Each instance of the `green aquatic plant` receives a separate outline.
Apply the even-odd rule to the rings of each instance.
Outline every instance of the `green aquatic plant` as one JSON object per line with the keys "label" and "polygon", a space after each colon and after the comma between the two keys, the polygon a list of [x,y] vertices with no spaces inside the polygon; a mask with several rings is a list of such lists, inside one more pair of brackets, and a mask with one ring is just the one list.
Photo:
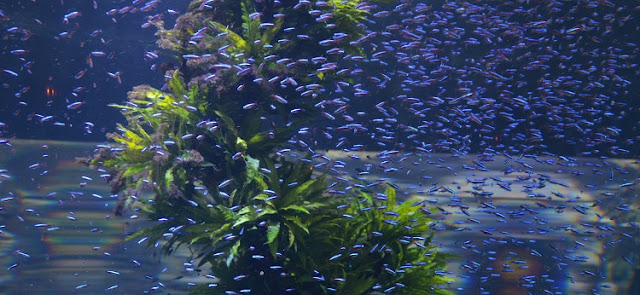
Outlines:
{"label": "green aquatic plant", "polygon": [[227,35],[225,36],[230,39],[234,50],[231,51],[233,56],[240,54],[255,58],[257,62],[261,62],[264,57],[271,51],[277,51],[280,47],[289,42],[281,42],[278,44],[272,44],[273,39],[282,27],[283,22],[283,18],[276,18],[273,23],[263,23],[258,12],[255,17],[249,7],[251,6],[250,1],[242,1],[241,5],[242,9],[242,28],[243,34],[241,36],[221,23],[214,21],[210,22],[211,26]]}
{"label": "green aquatic plant", "polygon": [[[118,125],[118,132],[109,134],[110,143],[100,146],[86,162],[108,173],[113,193],[121,196],[115,212],[120,216],[132,207],[143,212],[153,224],[127,236],[126,240],[148,241],[148,245],[160,245],[163,253],[170,254],[182,246],[189,247],[198,268],[209,268],[212,282],[191,288],[192,294],[221,294],[246,290],[261,294],[280,294],[288,290],[301,294],[373,294],[393,291],[398,294],[448,294],[442,287],[452,281],[443,273],[448,256],[430,243],[433,233],[424,202],[397,201],[393,187],[381,192],[359,189],[337,194],[330,192],[327,171],[314,171],[317,155],[310,149],[306,157],[291,156],[288,142],[303,125],[318,118],[321,113],[313,106],[324,94],[320,90],[336,82],[334,75],[315,72],[317,68],[307,63],[294,63],[318,52],[317,45],[307,51],[293,48],[307,40],[294,41],[290,27],[297,24],[301,29],[294,34],[310,34],[324,38],[338,36],[345,48],[363,33],[360,24],[366,20],[367,5],[360,1],[326,1],[320,8],[336,21],[335,26],[326,26],[308,13],[310,7],[294,8],[294,1],[283,1],[277,8],[272,1],[194,1],[172,30],[159,29],[160,44],[176,53],[181,66],[166,72],[167,84],[160,90],[147,85],[137,86],[129,93],[127,103],[111,105],[122,111],[127,123]],[[276,81],[284,79],[306,85],[313,94],[304,99],[291,99],[301,95],[284,84],[277,88],[263,78]],[[352,35],[335,35],[339,31],[353,31]],[[265,15],[265,10],[280,16]]]}
{"label": "green aquatic plant", "polygon": [[366,2],[357,0],[331,0],[327,2],[334,7],[333,18],[335,18],[336,25],[342,28],[345,28],[345,33],[354,35],[359,38],[363,35],[362,31],[357,29],[359,25],[367,20],[368,11],[362,7],[368,5]]}
{"label": "green aquatic plant", "polygon": [[395,196],[395,190],[389,186],[384,193],[378,193],[376,198],[361,190],[341,200],[344,204],[336,206],[342,210],[333,210],[325,216],[318,216],[309,228],[311,232],[306,248],[297,252],[293,262],[294,272],[304,274],[308,277],[320,277],[327,281],[321,283],[311,280],[298,281],[298,290],[306,290],[301,294],[324,294],[333,287],[338,294],[368,294],[375,291],[388,293],[392,290],[399,294],[449,294],[446,290],[435,288],[435,285],[444,285],[452,280],[444,276],[443,268],[449,255],[441,253],[431,243],[432,235],[424,236],[432,222],[421,210],[426,210],[422,202],[397,204]]}

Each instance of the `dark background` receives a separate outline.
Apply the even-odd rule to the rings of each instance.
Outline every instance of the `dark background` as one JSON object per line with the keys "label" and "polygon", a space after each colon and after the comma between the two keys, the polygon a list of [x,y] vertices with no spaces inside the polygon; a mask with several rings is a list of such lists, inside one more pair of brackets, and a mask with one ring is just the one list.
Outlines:
{"label": "dark background", "polygon": [[[109,16],[105,12],[113,8],[118,9],[130,5],[132,1],[98,1],[98,8],[94,9],[91,1],[12,1],[0,1],[0,9],[9,20],[0,21],[0,68],[20,73],[18,78],[2,73],[0,77],[0,122],[5,124],[1,137],[29,139],[45,139],[87,141],[105,141],[105,131],[114,131],[115,123],[124,120],[116,109],[106,107],[110,103],[123,103],[126,99],[126,92],[136,85],[147,84],[161,88],[163,80],[161,72],[149,69],[154,62],[159,68],[163,59],[145,60],[145,50],[155,51],[155,27],[141,28],[147,16],[162,12],[168,27],[172,26],[175,16],[166,13],[167,7],[165,3],[160,3],[151,12],[126,13]],[[93,51],[103,51],[108,55],[113,54],[112,58],[92,56],[94,67],[89,67],[85,58]],[[83,15],[69,20],[68,24],[63,23],[64,15],[77,10]],[[121,71],[121,85],[106,73]],[[76,109],[67,109],[67,105],[77,101],[85,101],[84,105]],[[30,51],[22,56],[10,53],[16,49],[24,49]],[[16,98],[16,93],[25,87],[30,87],[29,91]],[[74,78],[83,68],[88,70],[80,80]],[[76,97],[72,94],[75,87],[85,87]],[[56,91],[54,96],[46,96],[47,87]],[[20,31],[12,34],[7,31],[10,27],[18,27]],[[23,64],[33,61],[29,74]],[[89,134],[85,122],[91,122],[94,126]],[[20,39],[30,31],[33,36],[25,41]],[[40,117],[53,116],[52,120],[41,122]],[[59,33],[70,32],[71,37],[60,37]],[[96,30],[103,30],[94,37],[90,35]]]}

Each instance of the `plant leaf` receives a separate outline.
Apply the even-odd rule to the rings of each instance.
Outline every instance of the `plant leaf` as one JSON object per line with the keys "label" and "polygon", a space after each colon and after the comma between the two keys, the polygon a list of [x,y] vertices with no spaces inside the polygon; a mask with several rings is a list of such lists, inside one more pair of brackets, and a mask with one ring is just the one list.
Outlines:
{"label": "plant leaf", "polygon": [[267,237],[267,243],[270,244],[275,240],[279,233],[280,227],[280,223],[278,222],[277,224],[271,225],[268,226]]}
{"label": "plant leaf", "polygon": [[279,243],[277,237],[280,231],[280,223],[278,222],[274,225],[269,225],[267,235],[267,243],[269,247],[269,249],[271,253],[274,258],[276,257],[276,253],[278,249]]}
{"label": "plant leaf", "polygon": [[211,20],[210,24],[215,27],[221,31],[225,33],[227,33],[227,38],[228,38],[233,42],[232,46],[233,45],[241,50],[246,52],[248,50],[247,43],[241,36],[219,23]]}
{"label": "plant leaf", "polygon": [[226,260],[226,264],[228,268],[231,264],[235,256],[237,256],[239,247],[240,247],[241,241],[242,240],[238,239],[235,244],[231,247],[229,255]]}
{"label": "plant leaf", "polygon": [[236,227],[245,223],[249,222],[253,220],[252,216],[247,215],[244,215],[240,216],[232,226],[232,227]]}
{"label": "plant leaf", "polygon": [[234,136],[234,137],[238,137],[238,133],[234,122],[231,118],[222,112],[217,110],[213,112],[219,116],[223,123],[225,128],[231,131]]}
{"label": "plant leaf", "polygon": [[386,203],[387,206],[391,207],[396,205],[396,192],[394,188],[390,186],[388,186],[385,191],[385,195],[386,194],[388,199]]}
{"label": "plant leaf", "polygon": [[139,173],[148,168],[149,164],[148,162],[143,162],[145,163],[139,163],[131,166],[126,169],[122,176],[122,177],[126,177],[138,174]]}
{"label": "plant leaf", "polygon": [[177,69],[174,73],[173,77],[169,82],[171,89],[177,97],[181,97],[183,95],[187,93],[185,86],[182,81],[178,71]]}
{"label": "plant leaf", "polygon": [[291,229],[293,228],[289,225],[292,223],[294,225],[299,228],[306,232],[308,234],[309,234],[309,230],[307,225],[303,224],[299,217],[295,216],[285,216],[285,219],[291,222],[290,223],[286,223],[289,228]]}
{"label": "plant leaf", "polygon": [[308,214],[310,214],[310,212],[305,208],[301,206],[295,205],[290,205],[288,206],[283,208],[283,210],[293,210],[301,212]]}
{"label": "plant leaf", "polygon": [[174,180],[173,172],[173,168],[174,167],[170,168],[165,172],[165,179],[164,183],[166,188],[169,189],[171,184]]}

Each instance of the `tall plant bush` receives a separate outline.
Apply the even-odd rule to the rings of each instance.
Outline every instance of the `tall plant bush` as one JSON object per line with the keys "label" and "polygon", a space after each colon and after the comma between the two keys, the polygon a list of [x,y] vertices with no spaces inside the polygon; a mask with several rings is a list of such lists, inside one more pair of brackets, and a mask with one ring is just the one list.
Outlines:
{"label": "tall plant bush", "polygon": [[[357,188],[344,195],[328,195],[327,173],[314,172],[313,158],[318,156],[308,147],[308,156],[298,159],[285,157],[287,142],[303,126],[320,117],[320,111],[314,105],[338,82],[349,83],[336,70],[343,54],[364,54],[357,41],[364,36],[364,25],[371,5],[355,0],[306,1],[208,1],[196,0],[189,5],[189,11],[178,18],[175,28],[166,31],[162,22],[156,22],[160,47],[174,53],[179,67],[166,71],[167,84],[161,90],[145,85],[134,87],[125,104],[113,106],[122,110],[127,124],[118,125],[118,132],[109,135],[109,144],[100,145],[87,163],[109,172],[112,192],[121,196],[115,212],[121,214],[132,206],[139,206],[154,224],[130,235],[126,239],[146,239],[151,246],[161,241],[163,252],[170,254],[181,246],[191,247],[199,268],[210,269],[211,283],[193,287],[193,294],[284,294],[372,294],[377,292],[403,294],[447,294],[441,287],[451,280],[443,272],[447,256],[431,244],[430,220],[424,213],[428,210],[422,202],[399,202],[392,187],[380,193]],[[142,200],[143,191],[151,191],[152,199]]]}

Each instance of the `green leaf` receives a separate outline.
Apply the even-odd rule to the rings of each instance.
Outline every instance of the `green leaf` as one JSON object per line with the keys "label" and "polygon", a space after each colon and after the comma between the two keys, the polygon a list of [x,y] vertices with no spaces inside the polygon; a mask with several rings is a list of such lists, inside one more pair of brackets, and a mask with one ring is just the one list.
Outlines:
{"label": "green leaf", "polygon": [[238,134],[235,123],[231,118],[222,112],[217,110],[213,112],[220,117],[225,128],[231,131],[234,136],[237,138]]}
{"label": "green leaf", "polygon": [[[246,2],[248,1],[244,1],[242,2],[241,3],[241,7],[242,15],[241,17],[243,21],[242,25],[243,29],[247,30],[249,28],[250,24],[250,23],[254,21],[250,16],[251,11],[249,11],[248,5],[251,4]],[[259,20],[259,16],[257,19]]]}
{"label": "green leaf", "polygon": [[293,234],[293,230],[289,229],[288,231],[289,241],[288,247],[290,248],[294,243],[296,238],[295,237],[294,232]]}
{"label": "green leaf", "polygon": [[[259,39],[260,35],[260,28],[259,26],[261,21],[259,17],[254,19],[249,16],[253,11],[254,9],[250,1],[245,0],[241,3],[242,9],[242,14],[243,22],[242,26],[244,30],[243,36],[249,48],[245,53],[249,54],[251,56],[255,55],[259,50],[258,44],[254,44],[254,41]],[[251,6],[251,11],[249,7],[249,6]]]}
{"label": "green leaf", "polygon": [[233,216],[233,211],[226,207],[222,205],[218,205],[214,208],[216,208],[221,212],[224,217],[225,220],[227,221],[231,221],[234,219]]}
{"label": "green leaf", "polygon": [[127,242],[133,239],[144,236],[160,231],[160,229],[153,226],[152,227],[148,227],[134,233],[124,238],[124,241]]}
{"label": "green leaf", "polygon": [[268,195],[264,193],[261,193],[254,197],[255,200],[259,200],[262,201],[267,202],[267,200],[269,197]]}
{"label": "green leaf", "polygon": [[214,168],[216,167],[213,163],[204,161],[204,162],[199,163],[198,166],[203,168],[210,167],[214,167]]}
{"label": "green leaf", "polygon": [[278,222],[274,225],[270,225],[268,226],[267,239],[267,243],[271,254],[275,259],[277,250],[278,250],[279,244],[277,237],[279,233],[280,229],[280,223]]}
{"label": "green leaf", "polygon": [[308,234],[309,234],[309,230],[307,225],[303,224],[299,217],[295,216],[287,216],[283,217],[288,221],[290,221],[290,222],[285,223],[291,230],[292,228],[291,224],[293,224],[304,231]]}
{"label": "green leaf", "polygon": [[279,18],[275,20],[274,27],[268,29],[262,34],[261,41],[265,44],[270,44],[275,36],[280,30],[284,21],[284,19],[283,18]]}
{"label": "green leaf", "polygon": [[293,126],[281,128],[276,129],[273,138],[269,137],[266,132],[261,132],[256,134],[249,139],[247,143],[248,149],[248,153],[254,154],[258,157],[272,151],[274,147],[281,147],[289,140],[296,130],[297,124]]}
{"label": "green leaf", "polygon": [[373,205],[373,199],[371,195],[365,192],[359,191],[359,194],[365,198],[369,204]]}
{"label": "green leaf", "polygon": [[169,189],[171,184],[172,184],[174,180],[173,172],[173,168],[174,167],[170,168],[165,172],[165,181],[164,183],[166,188]]}
{"label": "green leaf", "polygon": [[268,186],[264,180],[260,177],[257,177],[253,179],[259,184],[260,188],[261,189],[263,190],[268,188]]}
{"label": "green leaf", "polygon": [[227,33],[227,38],[228,38],[232,41],[234,46],[245,52],[249,50],[248,49],[247,42],[239,35],[218,22],[212,21],[211,20],[210,24],[222,32]]}
{"label": "green leaf", "polygon": [[244,207],[238,211],[238,215],[243,215],[253,213],[253,208],[250,206],[246,206],[248,207]]}
{"label": "green leaf", "polygon": [[226,260],[226,264],[228,268],[229,267],[235,257],[236,255],[237,257],[239,246],[240,248],[241,241],[242,240],[238,239],[235,244],[231,247],[229,255]]}
{"label": "green leaf", "polygon": [[260,218],[269,215],[273,215],[278,213],[278,211],[271,207],[266,207],[268,208],[264,208],[260,214],[258,214],[258,218]]}
{"label": "green leaf", "polygon": [[340,285],[339,290],[338,288],[340,294],[365,294],[375,284],[376,278],[362,275],[363,276],[352,278],[347,277],[346,283]]}
{"label": "green leaf", "polygon": [[274,225],[270,225],[268,226],[267,237],[267,243],[270,244],[276,239],[279,233],[280,228],[280,224],[279,222]]}
{"label": "green leaf", "polygon": [[396,204],[396,192],[394,188],[390,186],[388,186],[385,191],[385,195],[386,194],[388,199],[386,203],[388,207],[389,206],[395,206]]}
{"label": "green leaf", "polygon": [[304,196],[310,194],[309,187],[310,187],[320,179],[312,179],[314,180],[309,180],[298,186],[294,189],[288,193],[287,193],[285,197],[281,199],[280,205],[282,206],[286,206],[293,202],[293,201],[298,200],[304,199]]}
{"label": "green leaf", "polygon": [[188,96],[190,101],[192,102],[196,101],[196,99],[198,95],[200,89],[199,88],[197,84],[194,84],[189,90]]}
{"label": "green leaf", "polygon": [[250,156],[246,156],[245,159],[247,170],[247,178],[245,182],[245,184],[247,184],[254,180],[256,180],[261,177],[261,173],[259,171],[259,164],[260,164],[259,160],[255,159]]}
{"label": "green leaf", "polygon": [[307,213],[305,214],[310,214],[310,212],[305,208],[301,206],[295,205],[290,205],[288,206],[283,208],[283,210],[292,210]]}
{"label": "green leaf", "polygon": [[182,82],[178,70],[175,70],[172,78],[169,82],[171,89],[177,97],[183,97],[181,96],[187,93],[185,86]]}
{"label": "green leaf", "polygon": [[262,123],[262,119],[260,119],[260,116],[251,115],[249,116],[244,116],[246,117],[242,120],[241,129],[240,127],[241,136],[245,138],[251,138],[257,134],[259,134]]}
{"label": "green leaf", "polygon": [[252,216],[247,215],[244,215],[240,216],[232,226],[232,227],[236,227],[245,223],[249,222],[253,220]]}
{"label": "green leaf", "polygon": [[149,164],[148,162],[143,162],[145,163],[139,163],[131,166],[126,169],[122,176],[122,177],[126,177],[138,174],[144,170],[148,168]]}

